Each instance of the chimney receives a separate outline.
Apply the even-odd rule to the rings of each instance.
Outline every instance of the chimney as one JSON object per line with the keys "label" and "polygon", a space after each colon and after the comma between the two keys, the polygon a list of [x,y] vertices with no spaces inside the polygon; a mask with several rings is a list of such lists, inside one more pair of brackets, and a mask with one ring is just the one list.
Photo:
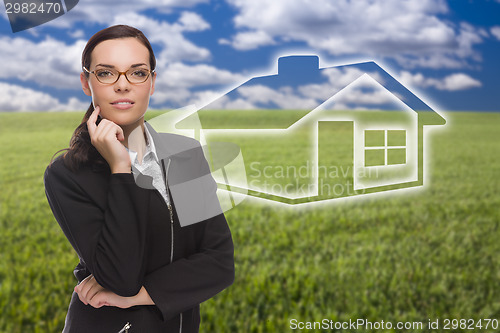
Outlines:
{"label": "chimney", "polygon": [[278,58],[278,75],[287,75],[285,76],[294,75],[292,76],[300,75],[304,75],[315,73],[319,70],[319,57],[314,55],[295,55],[291,56],[286,56]]}

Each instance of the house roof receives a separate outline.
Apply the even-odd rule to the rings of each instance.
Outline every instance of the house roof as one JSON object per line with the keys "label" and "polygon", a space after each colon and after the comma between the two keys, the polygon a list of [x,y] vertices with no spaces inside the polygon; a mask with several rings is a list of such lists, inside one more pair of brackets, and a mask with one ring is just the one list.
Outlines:
{"label": "house roof", "polygon": [[[444,125],[446,120],[374,62],[365,62],[333,67],[319,68],[319,58],[315,56],[287,56],[278,59],[278,73],[273,75],[254,77],[197,111],[196,115],[190,117],[198,116],[204,129],[283,129],[287,128],[321,105],[362,76],[367,74],[412,110],[421,115],[422,125]],[[176,128],[193,128],[188,117],[177,123]],[[252,105],[245,104],[246,98],[253,101]]]}

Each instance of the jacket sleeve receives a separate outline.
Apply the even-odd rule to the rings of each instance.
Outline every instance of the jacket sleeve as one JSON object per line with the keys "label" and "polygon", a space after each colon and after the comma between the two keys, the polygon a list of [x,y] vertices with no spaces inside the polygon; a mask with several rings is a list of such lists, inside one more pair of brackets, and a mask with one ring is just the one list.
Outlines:
{"label": "jacket sleeve", "polygon": [[[96,179],[78,178],[64,166],[61,158],[46,169],[44,177],[46,195],[55,217],[63,231],[80,258],[100,285],[122,296],[132,296],[138,293],[144,282],[145,262],[144,258],[146,233],[145,209],[149,205],[145,201],[149,197],[135,183],[132,174],[111,174],[109,178],[109,184],[103,184],[108,187],[106,202],[97,203],[81,185],[82,181],[92,182]],[[94,186],[102,186],[100,183]]]}
{"label": "jacket sleeve", "polygon": [[223,214],[186,228],[198,228],[201,235],[201,246],[199,252],[187,258],[182,258],[162,267],[146,276],[144,285],[150,296],[162,314],[165,321],[178,314],[199,304],[212,297],[233,283],[234,279],[234,272],[233,245],[229,229]]}
{"label": "jacket sleeve", "polygon": [[[197,253],[185,258],[181,258],[146,275],[144,285],[150,296],[162,314],[164,320],[168,320],[177,314],[193,307],[212,297],[233,283],[234,279],[234,248],[230,231],[225,217],[222,213],[205,220],[182,228],[183,229],[192,229],[196,236],[197,248]],[[206,176],[200,184],[198,191],[202,191],[208,202],[213,205],[214,199],[218,203],[216,194],[217,186],[212,177],[208,183]],[[193,162],[199,166],[203,175],[209,167],[201,149],[199,146],[197,157]]]}

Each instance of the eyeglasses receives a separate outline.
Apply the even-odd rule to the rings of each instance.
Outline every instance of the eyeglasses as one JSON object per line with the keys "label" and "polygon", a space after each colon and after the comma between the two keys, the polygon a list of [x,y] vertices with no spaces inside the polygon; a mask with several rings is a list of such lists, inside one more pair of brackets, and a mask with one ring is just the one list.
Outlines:
{"label": "eyeglasses", "polygon": [[110,68],[97,69],[93,71],[89,71],[87,68],[83,67],[86,72],[90,74],[94,74],[99,82],[105,84],[112,84],[116,83],[121,75],[125,75],[126,78],[129,83],[134,84],[144,83],[155,70],[151,70],[143,68],[131,68],[125,72],[120,72],[114,69]]}

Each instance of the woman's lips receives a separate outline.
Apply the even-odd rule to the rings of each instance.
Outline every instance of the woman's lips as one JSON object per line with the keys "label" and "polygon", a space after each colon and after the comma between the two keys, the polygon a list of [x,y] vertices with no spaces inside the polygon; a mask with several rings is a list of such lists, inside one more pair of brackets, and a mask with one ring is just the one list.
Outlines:
{"label": "woman's lips", "polygon": [[134,103],[132,100],[125,99],[122,99],[114,101],[110,104],[114,107],[118,109],[122,109],[122,110],[131,108],[132,107]]}

